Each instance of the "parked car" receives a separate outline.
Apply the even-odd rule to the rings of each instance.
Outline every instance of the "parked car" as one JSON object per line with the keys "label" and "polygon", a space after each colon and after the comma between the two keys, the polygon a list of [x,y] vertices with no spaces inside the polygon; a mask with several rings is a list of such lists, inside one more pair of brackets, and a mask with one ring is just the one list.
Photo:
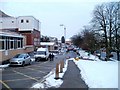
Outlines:
{"label": "parked car", "polygon": [[34,55],[35,59],[35,61],[44,60],[48,60],[49,56],[49,53],[48,48],[38,48],[36,54]]}
{"label": "parked car", "polygon": [[32,62],[30,57],[29,54],[25,53],[21,53],[23,54],[18,54],[12,58],[10,60],[10,65],[20,65],[25,66],[27,64],[31,64],[31,62]]}

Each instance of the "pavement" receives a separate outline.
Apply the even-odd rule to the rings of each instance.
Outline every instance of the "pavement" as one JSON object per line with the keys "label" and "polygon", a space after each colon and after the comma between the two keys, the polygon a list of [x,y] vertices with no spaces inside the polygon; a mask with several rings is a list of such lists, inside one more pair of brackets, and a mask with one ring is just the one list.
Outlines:
{"label": "pavement", "polygon": [[88,87],[82,79],[81,76],[79,68],[78,68],[72,60],[69,60],[68,62],[68,66],[67,70],[64,75],[63,78],[63,82],[61,86],[59,87],[62,88],[81,88],[85,90],[88,90]]}

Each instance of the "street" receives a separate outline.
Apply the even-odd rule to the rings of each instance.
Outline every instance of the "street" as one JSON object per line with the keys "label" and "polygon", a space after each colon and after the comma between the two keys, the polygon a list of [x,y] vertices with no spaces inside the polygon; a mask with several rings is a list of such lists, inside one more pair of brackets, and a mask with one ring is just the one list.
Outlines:
{"label": "street", "polygon": [[60,54],[55,56],[54,61],[47,61],[33,62],[32,65],[27,65],[24,67],[19,66],[15,66],[9,67],[3,70],[2,73],[2,88],[11,88],[13,90],[17,88],[29,88],[35,83],[39,81],[53,69],[56,67],[56,63],[60,62],[60,60],[62,60],[68,57],[72,57],[71,58],[76,56],[76,53],[75,53],[71,51],[72,52],[70,52],[66,54],[64,53],[65,54]]}
{"label": "street", "polygon": [[115,90],[120,89],[119,80],[118,68],[120,60],[120,18],[119,20],[120,12],[120,0],[106,0],[106,2],[100,1],[96,2],[95,0],[91,1],[83,0],[37,0],[30,0],[32,1],[25,0],[18,2],[14,0],[2,0],[0,4],[1,7],[0,12],[0,74],[0,90],[13,90],[20,89],[24,90],[39,89],[37,90],[46,89],[70,89],[82,89],[84,88],[88,90],[92,88],[106,88],[110,89],[115,88]]}

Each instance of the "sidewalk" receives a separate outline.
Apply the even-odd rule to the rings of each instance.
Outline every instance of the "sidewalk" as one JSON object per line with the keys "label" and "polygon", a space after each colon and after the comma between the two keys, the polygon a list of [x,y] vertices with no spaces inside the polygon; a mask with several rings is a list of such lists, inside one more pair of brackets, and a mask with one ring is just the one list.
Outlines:
{"label": "sidewalk", "polygon": [[59,87],[62,88],[83,88],[87,90],[88,90],[88,87],[85,83],[81,78],[80,71],[73,61],[71,60],[68,61],[68,66],[67,70],[64,75],[63,78],[63,84]]}

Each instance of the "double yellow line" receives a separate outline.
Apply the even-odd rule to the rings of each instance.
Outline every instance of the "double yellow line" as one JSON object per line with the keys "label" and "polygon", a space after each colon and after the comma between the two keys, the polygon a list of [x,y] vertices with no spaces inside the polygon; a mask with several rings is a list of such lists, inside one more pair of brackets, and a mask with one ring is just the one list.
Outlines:
{"label": "double yellow line", "polygon": [[12,90],[10,87],[1,80],[0,79],[0,83],[2,83],[8,90]]}

